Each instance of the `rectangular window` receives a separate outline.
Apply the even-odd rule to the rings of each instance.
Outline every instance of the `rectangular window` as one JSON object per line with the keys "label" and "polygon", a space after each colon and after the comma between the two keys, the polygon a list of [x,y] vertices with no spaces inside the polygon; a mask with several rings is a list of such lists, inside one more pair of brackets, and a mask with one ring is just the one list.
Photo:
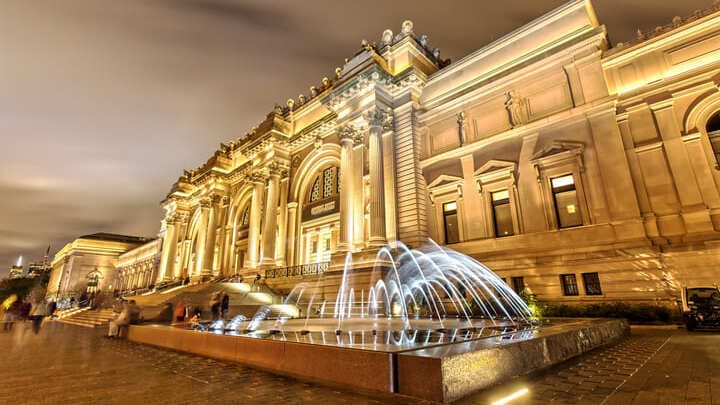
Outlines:
{"label": "rectangular window", "polygon": [[510,206],[509,194],[508,189],[491,193],[494,227],[496,237],[512,236],[514,232],[513,224]]}
{"label": "rectangular window", "polygon": [[315,254],[318,252],[318,241],[316,240],[314,240],[310,243],[312,244],[311,251],[314,255]]}
{"label": "rectangular window", "polygon": [[554,201],[557,221],[559,228],[565,228],[578,226],[582,225],[582,217],[580,212],[576,188],[573,175],[569,174],[564,176],[558,177],[551,179],[552,192]]}
{"label": "rectangular window", "polygon": [[586,295],[602,295],[602,293],[599,276],[598,272],[593,272],[589,273],[582,273],[582,276]]}
{"label": "rectangular window", "polygon": [[567,296],[575,296],[579,295],[579,291],[575,274],[561,274],[560,277],[564,295]]}
{"label": "rectangular window", "polygon": [[443,214],[445,237],[445,243],[448,244],[459,243],[459,236],[457,208],[457,202],[449,202],[444,204],[443,205]]}
{"label": "rectangular window", "polygon": [[524,278],[522,277],[511,277],[511,282],[513,290],[518,294],[521,294],[524,290],[525,289]]}

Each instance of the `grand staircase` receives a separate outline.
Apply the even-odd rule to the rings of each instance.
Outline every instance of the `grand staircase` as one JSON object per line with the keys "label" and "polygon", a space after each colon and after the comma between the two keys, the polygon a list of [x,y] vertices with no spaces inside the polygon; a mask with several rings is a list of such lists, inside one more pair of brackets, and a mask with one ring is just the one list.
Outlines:
{"label": "grand staircase", "polygon": [[222,291],[228,294],[230,305],[229,312],[231,317],[237,315],[243,315],[250,318],[263,306],[269,306],[281,303],[282,297],[274,291],[264,285],[254,285],[250,283],[208,282],[199,284],[184,286],[144,295],[125,297],[134,300],[142,309],[144,318],[155,316],[165,302],[170,302],[175,306],[180,300],[191,307],[200,306],[206,318],[210,313],[210,297],[215,292]]}
{"label": "grand staircase", "polygon": [[91,328],[107,325],[109,321],[113,318],[114,314],[112,309],[91,310],[87,308],[80,308],[68,313],[61,313],[56,320],[57,322],[74,325]]}

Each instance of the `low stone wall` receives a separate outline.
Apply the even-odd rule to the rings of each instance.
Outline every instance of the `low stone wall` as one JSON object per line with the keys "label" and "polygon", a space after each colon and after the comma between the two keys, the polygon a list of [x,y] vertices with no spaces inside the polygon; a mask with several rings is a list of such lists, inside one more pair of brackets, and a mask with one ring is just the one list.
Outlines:
{"label": "low stone wall", "polygon": [[165,326],[147,325],[131,325],[128,332],[128,340],[136,342],[241,363],[273,372],[321,382],[379,391],[396,392],[393,382],[393,362],[391,353],[309,344],[205,333]]}
{"label": "low stone wall", "polygon": [[450,402],[508,379],[553,365],[603,345],[613,343],[630,333],[626,320],[606,319],[565,319],[556,325],[476,340],[442,344],[424,349],[413,349],[392,353],[386,352],[216,334],[156,325],[134,325],[129,328],[128,339],[135,342],[236,362],[278,373],[315,381],[360,389],[390,392],[441,402]]}
{"label": "low stone wall", "polygon": [[554,365],[603,345],[615,342],[629,334],[629,326],[625,320],[597,319],[593,320],[580,320],[530,331],[524,331],[513,334],[400,353],[397,358],[398,382],[398,393],[440,402],[450,402],[514,377]]}

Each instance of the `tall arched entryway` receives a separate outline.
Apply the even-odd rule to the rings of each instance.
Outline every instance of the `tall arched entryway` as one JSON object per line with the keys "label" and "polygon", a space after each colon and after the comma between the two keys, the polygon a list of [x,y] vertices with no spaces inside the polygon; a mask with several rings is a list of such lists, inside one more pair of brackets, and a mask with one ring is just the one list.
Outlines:
{"label": "tall arched entryway", "polygon": [[289,265],[297,265],[321,262],[329,260],[331,254],[337,250],[340,233],[340,210],[341,206],[340,197],[342,191],[340,187],[340,160],[341,154],[340,146],[335,144],[325,144],[304,158],[295,170],[289,193],[288,216],[289,223],[287,236],[288,244],[287,259]]}
{"label": "tall arched entryway", "polygon": [[339,167],[333,163],[322,166],[309,177],[308,187],[303,196],[303,202],[300,214],[300,258],[302,263],[316,263],[329,261],[331,256],[337,249],[340,222],[339,213],[340,208],[339,193]]}
{"label": "tall arched entryway", "polygon": [[230,203],[230,209],[225,226],[224,254],[222,269],[224,275],[242,274],[242,270],[248,266],[248,255],[252,204],[252,186],[247,185],[241,188],[238,192],[234,193]]}
{"label": "tall arched entryway", "polygon": [[720,168],[720,112],[716,112],[710,119],[707,124],[706,128],[709,139],[712,147],[713,153],[716,159],[715,164]]}

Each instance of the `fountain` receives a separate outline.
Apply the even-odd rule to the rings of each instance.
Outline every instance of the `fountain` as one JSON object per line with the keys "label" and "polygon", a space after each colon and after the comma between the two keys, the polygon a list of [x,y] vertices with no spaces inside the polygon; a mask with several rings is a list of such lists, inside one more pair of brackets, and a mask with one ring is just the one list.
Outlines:
{"label": "fountain", "polygon": [[[464,340],[512,330],[533,328],[538,322],[526,304],[503,280],[481,263],[465,255],[432,243],[422,249],[411,249],[398,241],[393,247],[380,248],[368,275],[355,278],[352,256],[349,252],[345,257],[339,289],[335,297],[325,297],[321,287],[327,281],[321,278],[312,283],[298,283],[281,305],[263,306],[250,321],[229,331],[253,336],[296,341],[385,350],[394,350],[390,346],[401,348],[415,347],[452,340]],[[329,342],[324,333],[332,333],[337,337]],[[372,336],[372,344],[367,343],[366,336]],[[278,311],[276,319],[268,318]],[[293,312],[298,316],[287,316]]]}
{"label": "fountain", "polygon": [[352,254],[347,254],[338,268],[319,277],[316,281],[297,284],[281,304],[262,306],[252,318],[236,317],[229,322],[217,321],[205,328],[188,331],[167,328],[158,335],[149,329],[131,328],[130,338],[137,341],[232,360],[282,373],[361,388],[394,392],[439,401],[451,401],[509,378],[551,365],[620,338],[628,333],[627,323],[621,320],[540,320],[515,291],[483,264],[463,254],[438,245],[431,241],[424,248],[412,249],[399,242],[380,249],[371,263],[354,267]]}

